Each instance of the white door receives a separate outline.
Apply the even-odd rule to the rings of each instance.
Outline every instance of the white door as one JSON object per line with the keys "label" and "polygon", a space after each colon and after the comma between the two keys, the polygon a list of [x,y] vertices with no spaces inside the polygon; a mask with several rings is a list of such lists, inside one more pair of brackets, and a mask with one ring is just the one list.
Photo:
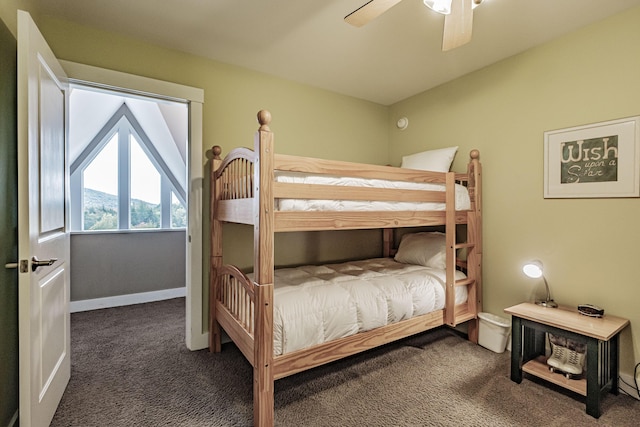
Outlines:
{"label": "white door", "polygon": [[20,263],[19,286],[19,417],[21,426],[49,426],[70,377],[70,319],[69,315],[70,283],[69,257],[70,249],[67,215],[68,193],[66,142],[66,76],[28,13],[18,11],[18,248]]}

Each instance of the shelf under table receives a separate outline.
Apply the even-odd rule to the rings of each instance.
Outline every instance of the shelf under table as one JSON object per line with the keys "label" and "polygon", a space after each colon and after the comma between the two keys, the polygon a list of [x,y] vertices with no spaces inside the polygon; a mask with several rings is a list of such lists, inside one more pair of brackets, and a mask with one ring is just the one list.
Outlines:
{"label": "shelf under table", "polygon": [[540,356],[535,359],[529,361],[522,366],[522,370],[525,372],[565,388],[579,394],[586,396],[587,394],[587,383],[585,378],[568,379],[565,375],[557,372],[551,372],[546,362],[547,357]]}

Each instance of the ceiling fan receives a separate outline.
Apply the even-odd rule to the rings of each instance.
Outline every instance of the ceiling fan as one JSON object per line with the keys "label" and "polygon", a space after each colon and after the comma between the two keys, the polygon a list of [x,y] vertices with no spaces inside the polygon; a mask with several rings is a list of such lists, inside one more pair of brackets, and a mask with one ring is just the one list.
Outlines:
{"label": "ceiling fan", "polygon": [[[472,10],[480,4],[483,0],[424,0],[424,4],[435,11],[445,15],[442,50],[447,51],[468,43],[471,39],[473,15]],[[361,27],[374,19],[401,1],[402,0],[371,0],[358,9],[348,15],[344,18],[346,22],[357,27]]]}

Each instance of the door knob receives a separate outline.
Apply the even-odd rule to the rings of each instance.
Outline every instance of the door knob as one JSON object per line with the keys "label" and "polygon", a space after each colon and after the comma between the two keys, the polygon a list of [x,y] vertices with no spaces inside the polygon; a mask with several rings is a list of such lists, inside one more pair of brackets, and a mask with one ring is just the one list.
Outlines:
{"label": "door knob", "polygon": [[57,260],[57,258],[53,258],[46,260],[38,260],[37,257],[33,256],[31,261],[32,261],[31,267],[33,273],[34,272],[40,267],[43,266],[50,266],[54,264]]}

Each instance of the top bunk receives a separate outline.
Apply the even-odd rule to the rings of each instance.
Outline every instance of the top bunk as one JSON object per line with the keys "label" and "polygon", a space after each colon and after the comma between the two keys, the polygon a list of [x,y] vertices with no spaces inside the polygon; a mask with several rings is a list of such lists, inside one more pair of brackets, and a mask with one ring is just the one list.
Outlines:
{"label": "top bunk", "polygon": [[269,126],[271,114],[263,109],[257,114],[260,127],[255,136],[254,149],[238,148],[229,152],[224,159],[220,159],[221,147],[213,147],[214,160],[211,175],[212,205],[211,213],[213,221],[254,225],[269,224],[273,232],[365,229],[436,226],[448,224],[469,224],[471,216],[479,216],[481,207],[481,169],[478,150],[472,150],[466,173],[439,172],[276,154],[274,150],[274,135]]}

